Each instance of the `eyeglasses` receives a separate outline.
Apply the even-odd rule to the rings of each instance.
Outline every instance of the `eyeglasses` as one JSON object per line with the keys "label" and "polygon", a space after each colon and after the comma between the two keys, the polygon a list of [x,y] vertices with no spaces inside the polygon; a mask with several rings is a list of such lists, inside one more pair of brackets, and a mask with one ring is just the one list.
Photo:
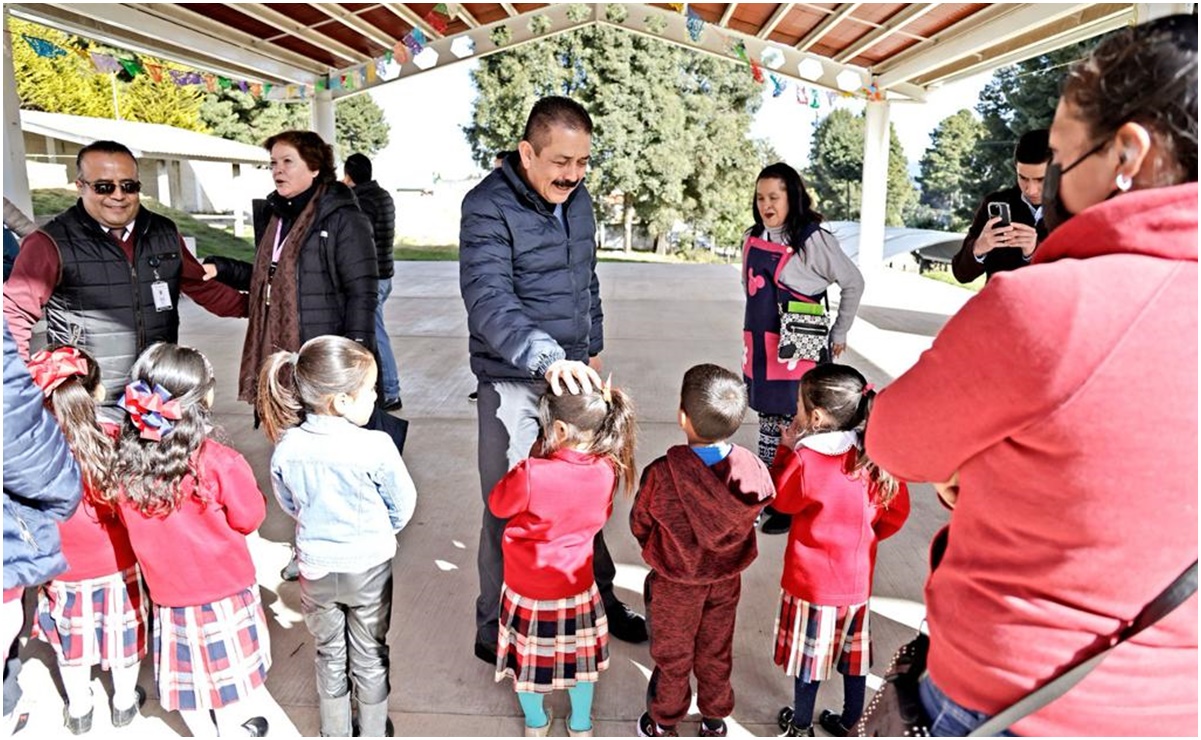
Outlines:
{"label": "eyeglasses", "polygon": [[[118,184],[110,181],[96,181],[90,182],[80,178],[77,181],[89,187],[98,195],[110,195],[116,190]],[[119,185],[122,191],[127,194],[135,194],[139,193],[142,187],[142,183],[137,180],[122,180]]]}

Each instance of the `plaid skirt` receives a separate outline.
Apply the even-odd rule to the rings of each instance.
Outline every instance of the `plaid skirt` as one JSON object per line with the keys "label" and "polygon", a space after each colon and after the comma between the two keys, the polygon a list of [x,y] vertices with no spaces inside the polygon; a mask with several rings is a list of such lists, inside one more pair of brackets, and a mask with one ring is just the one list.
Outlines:
{"label": "plaid skirt", "polygon": [[499,637],[495,681],[513,678],[516,692],[547,692],[574,687],[577,682],[596,682],[601,671],[607,669],[609,660],[607,619],[596,585],[576,596],[555,600],[538,600],[522,597],[504,584],[502,588]]}
{"label": "plaid skirt", "polygon": [[161,706],[166,710],[196,710],[221,708],[245,698],[264,682],[271,663],[269,635],[257,585],[219,601],[194,607],[155,606],[153,637],[155,676]]}
{"label": "plaid skirt", "polygon": [[827,680],[831,675],[837,654],[837,670],[847,676],[866,676],[869,672],[871,656],[870,652],[869,609],[867,603],[841,607],[812,604],[781,590],[780,605],[776,621],[774,662],[783,668],[786,675],[795,676],[806,683]]}
{"label": "plaid skirt", "polygon": [[53,580],[39,587],[37,609],[32,630],[33,636],[49,644],[54,650],[59,665],[85,667],[98,665],[105,670],[135,666],[147,653],[147,620],[149,603],[139,569],[136,564],[129,568],[106,576],[80,581]]}

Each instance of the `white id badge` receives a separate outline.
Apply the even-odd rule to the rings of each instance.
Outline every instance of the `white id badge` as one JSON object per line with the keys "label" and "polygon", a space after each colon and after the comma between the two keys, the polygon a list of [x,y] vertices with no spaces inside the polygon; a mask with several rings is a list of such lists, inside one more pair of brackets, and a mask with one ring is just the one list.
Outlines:
{"label": "white id badge", "polygon": [[154,281],[151,285],[155,307],[157,312],[169,311],[173,309],[171,297],[168,285],[165,281]]}

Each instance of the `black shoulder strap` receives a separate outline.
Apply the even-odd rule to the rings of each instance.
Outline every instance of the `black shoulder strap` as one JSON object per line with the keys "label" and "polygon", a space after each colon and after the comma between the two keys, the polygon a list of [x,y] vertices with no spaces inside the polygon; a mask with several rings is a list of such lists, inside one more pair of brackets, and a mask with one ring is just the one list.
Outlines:
{"label": "black shoulder strap", "polygon": [[1037,711],[1064,694],[1080,681],[1116,647],[1157,622],[1184,602],[1196,592],[1198,563],[1194,561],[1179,577],[1141,611],[1129,626],[1119,634],[1116,642],[1074,665],[1051,681],[992,717],[971,733],[967,737],[984,737],[996,735],[1028,715]]}

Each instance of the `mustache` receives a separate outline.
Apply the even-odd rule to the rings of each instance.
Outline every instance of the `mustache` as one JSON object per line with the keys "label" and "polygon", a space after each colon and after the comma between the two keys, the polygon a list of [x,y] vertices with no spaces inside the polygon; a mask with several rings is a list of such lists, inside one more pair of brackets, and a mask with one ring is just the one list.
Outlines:
{"label": "mustache", "polygon": [[581,181],[579,180],[556,180],[552,182],[554,186],[567,189],[573,189],[578,186]]}

